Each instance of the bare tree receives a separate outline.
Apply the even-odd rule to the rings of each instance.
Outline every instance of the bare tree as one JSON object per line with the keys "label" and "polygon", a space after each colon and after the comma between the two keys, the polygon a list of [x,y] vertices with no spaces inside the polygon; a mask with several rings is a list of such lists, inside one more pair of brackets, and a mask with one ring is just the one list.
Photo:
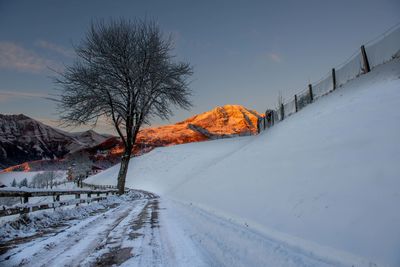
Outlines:
{"label": "bare tree", "polygon": [[29,185],[30,187],[35,188],[42,188],[42,178],[41,180],[42,174],[40,173],[38,173],[34,175]]}
{"label": "bare tree", "polygon": [[45,172],[37,173],[32,179],[32,180],[30,183],[30,187],[37,188],[49,188],[50,186],[51,190],[55,184],[57,179],[61,177],[61,175],[55,171],[47,171]]}
{"label": "bare tree", "polygon": [[48,187],[49,185],[52,190],[53,186],[55,186],[56,182],[57,179],[61,178],[61,176],[58,172],[54,171],[50,171],[46,172],[46,179],[48,182]]}
{"label": "bare tree", "polygon": [[27,178],[24,178],[19,184],[20,189],[22,187],[28,187],[28,183]]}
{"label": "bare tree", "polygon": [[150,21],[130,21],[121,19],[108,22],[100,21],[92,24],[85,38],[79,46],[75,49],[78,57],[75,63],[67,68],[55,81],[63,89],[59,107],[62,115],[61,119],[68,125],[96,124],[97,120],[102,117],[109,118],[122,141],[124,147],[118,179],[119,194],[123,194],[130,156],[140,127],[144,124],[150,124],[150,120],[154,117],[166,119],[172,114],[171,105],[187,109],[191,106],[188,79],[192,72],[191,66],[187,63],[174,61],[171,38],[165,38],[157,25]]}
{"label": "bare tree", "polygon": [[71,180],[75,181],[78,187],[82,187],[82,181],[89,176],[92,169],[93,163],[90,159],[89,154],[86,152],[79,151],[81,152],[73,153],[69,155],[68,155],[66,159],[70,162],[72,166],[69,168],[67,174]]}

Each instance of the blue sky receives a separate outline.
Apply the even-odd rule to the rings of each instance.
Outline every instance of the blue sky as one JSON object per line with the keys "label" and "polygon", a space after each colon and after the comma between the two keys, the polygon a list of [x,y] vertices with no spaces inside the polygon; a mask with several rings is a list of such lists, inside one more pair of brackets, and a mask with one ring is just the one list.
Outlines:
{"label": "blue sky", "polygon": [[[319,79],[333,67],[343,62],[360,46],[400,21],[400,2],[396,0],[365,1],[187,1],[5,1],[0,0],[0,113],[13,114],[22,113],[54,125],[58,117],[55,104],[44,97],[57,93],[50,78],[52,74],[49,68],[60,69],[74,61],[73,44],[79,44],[92,20],[102,18],[154,18],[165,33],[171,33],[175,41],[177,59],[190,62],[194,68],[191,87],[194,93],[193,98],[194,107],[189,111],[177,110],[169,122],[154,120],[155,125],[180,121],[190,116],[223,104],[240,104],[261,112],[270,107],[274,107],[280,90],[285,98],[305,87],[308,83]],[[105,127],[99,127],[98,131],[107,131]]]}

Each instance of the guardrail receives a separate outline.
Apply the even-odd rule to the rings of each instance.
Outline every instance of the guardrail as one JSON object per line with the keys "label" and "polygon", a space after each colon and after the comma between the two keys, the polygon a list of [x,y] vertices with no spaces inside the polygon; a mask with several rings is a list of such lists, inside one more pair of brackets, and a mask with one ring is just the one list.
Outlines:
{"label": "guardrail", "polygon": [[[94,201],[98,201],[106,199],[110,194],[113,195],[118,193],[118,190],[114,189],[100,190],[87,190],[83,189],[65,190],[53,190],[49,191],[43,190],[32,190],[10,189],[0,189],[0,198],[9,197],[20,197],[23,203],[24,204],[9,207],[3,206],[0,210],[0,217],[18,214],[24,214],[40,210],[50,209],[54,209],[61,206],[75,205],[77,206],[82,203],[89,203]],[[49,203],[39,204],[29,204],[29,198],[34,197],[39,197],[42,196],[53,196],[53,202]],[[75,199],[60,201],[60,196],[65,196],[74,195]],[[81,200],[81,194],[86,194],[87,198]],[[92,195],[96,195],[96,197],[92,197]]]}

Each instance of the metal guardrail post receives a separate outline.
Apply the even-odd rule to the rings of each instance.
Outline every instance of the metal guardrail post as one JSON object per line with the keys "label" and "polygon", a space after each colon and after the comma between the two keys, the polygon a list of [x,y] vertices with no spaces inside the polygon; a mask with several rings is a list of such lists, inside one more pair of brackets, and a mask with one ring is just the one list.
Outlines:
{"label": "metal guardrail post", "polygon": [[370,72],[370,67],[369,62],[365,49],[364,45],[362,45],[361,48],[361,52],[363,60],[364,70],[364,74]]}
{"label": "metal guardrail post", "polygon": [[333,86],[333,90],[335,90],[337,86],[336,79],[336,75],[335,68],[332,68],[332,78]]}
{"label": "metal guardrail post", "polygon": [[310,83],[308,86],[309,89],[310,103],[314,102],[313,101],[313,93],[312,86]]}

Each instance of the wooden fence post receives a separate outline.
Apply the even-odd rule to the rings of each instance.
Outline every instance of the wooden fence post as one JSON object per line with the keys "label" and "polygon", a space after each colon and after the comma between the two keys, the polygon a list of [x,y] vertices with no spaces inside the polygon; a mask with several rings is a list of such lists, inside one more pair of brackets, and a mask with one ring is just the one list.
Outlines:
{"label": "wooden fence post", "polygon": [[310,83],[308,86],[309,89],[310,103],[313,102],[313,95],[312,86]]}
{"label": "wooden fence post", "polygon": [[53,202],[55,202],[60,201],[60,195],[53,195]]}
{"label": "wooden fence post", "polygon": [[[75,194],[75,199],[80,199],[80,194]],[[79,206],[79,203],[76,203],[76,206]]]}
{"label": "wooden fence post", "polygon": [[364,45],[362,45],[361,48],[361,52],[363,60],[364,70],[364,74],[370,72],[370,67],[367,55],[365,49]]}
{"label": "wooden fence post", "polygon": [[268,110],[266,110],[264,114],[264,118],[267,118],[268,114]]}
{"label": "wooden fence post", "polygon": [[333,90],[337,89],[336,88],[336,79],[335,68],[332,68],[332,76],[333,86]]}
{"label": "wooden fence post", "polygon": [[297,96],[295,93],[294,97],[295,105],[295,111],[297,114],[298,110],[298,107]]}

